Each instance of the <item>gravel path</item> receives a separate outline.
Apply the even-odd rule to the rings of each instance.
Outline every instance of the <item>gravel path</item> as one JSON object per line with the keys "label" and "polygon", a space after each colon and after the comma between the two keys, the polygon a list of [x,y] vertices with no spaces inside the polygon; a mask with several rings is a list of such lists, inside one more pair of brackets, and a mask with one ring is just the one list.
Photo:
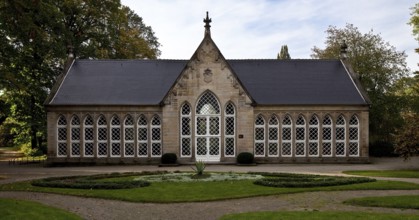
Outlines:
{"label": "gravel path", "polygon": [[58,195],[54,194],[26,192],[0,192],[0,197],[13,198],[36,201],[48,205],[64,209],[77,214],[85,219],[99,220],[108,219],[145,219],[149,220],[154,219],[191,219],[210,220],[217,219],[226,214],[254,211],[265,211],[288,210],[301,211],[305,210],[309,211],[313,210],[326,211],[363,211],[372,212],[410,214],[419,214],[419,210],[406,210],[383,208],[359,207],[347,205],[341,203],[345,200],[353,198],[369,196],[410,195],[414,194],[419,195],[419,190],[409,191],[396,190],[386,191],[380,190],[378,191],[350,191],[328,192],[314,192],[250,198],[209,202],[187,203],[156,204],[152,203],[135,203],[119,201]]}

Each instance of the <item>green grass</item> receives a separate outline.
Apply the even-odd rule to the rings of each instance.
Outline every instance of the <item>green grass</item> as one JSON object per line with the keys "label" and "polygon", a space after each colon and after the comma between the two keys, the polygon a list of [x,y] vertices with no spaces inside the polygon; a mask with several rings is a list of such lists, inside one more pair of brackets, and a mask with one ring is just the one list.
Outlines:
{"label": "green grass", "polygon": [[384,177],[403,178],[419,178],[419,170],[365,170],[361,171],[343,171],[343,173],[353,175],[365,176],[376,177]]}
{"label": "green grass", "polygon": [[359,198],[348,200],[343,203],[347,204],[361,206],[382,207],[394,208],[407,209],[419,209],[419,195],[408,195],[404,196],[396,196],[374,197],[369,197]]}
{"label": "green grass", "polygon": [[25,191],[46,192],[87,197],[91,197],[120,200],[134,202],[154,202],[159,203],[182,202],[192,202],[221,200],[259,196],[273,195],[304,192],[319,191],[359,190],[410,190],[419,189],[419,184],[391,181],[378,181],[374,182],[339,186],[304,188],[287,188],[267,187],[253,184],[252,180],[243,180],[241,181],[202,182],[160,182],[152,183],[149,187],[128,189],[101,190],[57,188],[39,187],[32,186],[29,182],[22,182],[0,185],[0,190],[7,191]]}
{"label": "green grass", "polygon": [[327,211],[323,212],[317,211],[279,211],[277,212],[254,212],[235,214],[229,214],[222,217],[221,220],[249,220],[253,219],[262,220],[276,220],[280,219],[287,220],[285,219],[296,220],[324,220],[322,219],[332,220],[336,219],[337,220],[357,220],[361,219],[366,220],[370,219],[391,220],[396,220],[403,219],[407,220],[414,219],[419,219],[419,215],[391,214],[374,213],[360,212],[339,212],[335,211],[331,212]]}
{"label": "green grass", "polygon": [[2,210],[0,215],[0,219],[21,219],[42,220],[46,219],[63,220],[78,220],[83,218],[76,215],[61,209],[56,208],[44,205],[36,202],[20,200],[12,199],[0,198],[0,210]]}

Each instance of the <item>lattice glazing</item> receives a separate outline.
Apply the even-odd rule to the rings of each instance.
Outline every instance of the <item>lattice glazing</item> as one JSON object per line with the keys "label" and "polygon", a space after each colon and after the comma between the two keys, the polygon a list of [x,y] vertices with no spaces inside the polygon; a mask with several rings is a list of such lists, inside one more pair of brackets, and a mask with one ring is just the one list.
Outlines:
{"label": "lattice glazing", "polygon": [[225,155],[230,156],[234,156],[235,154],[235,143],[234,138],[225,138]]}
{"label": "lattice glazing", "polygon": [[114,116],[111,121],[111,125],[113,126],[118,125],[120,125],[120,121],[118,117],[116,116]]}
{"label": "lattice glazing", "polygon": [[103,128],[99,127],[98,130],[98,140],[103,140],[101,141],[106,140],[107,140],[107,128]]}
{"label": "lattice glazing", "polygon": [[85,118],[84,125],[87,126],[93,126],[93,122],[94,124],[93,119],[90,115],[89,115]]}
{"label": "lattice glazing", "polygon": [[191,111],[191,108],[189,104],[185,103],[182,107],[182,109],[181,114],[184,115],[190,115]]}
{"label": "lattice glazing", "polygon": [[323,125],[332,125],[332,121],[330,116],[326,116],[323,120]]}
{"label": "lattice glazing", "polygon": [[297,156],[304,156],[305,154],[305,144],[303,143],[296,143],[295,148],[296,146],[296,152],[295,152]]}
{"label": "lattice glazing", "polygon": [[234,135],[235,133],[235,118],[233,117],[226,117],[225,120],[225,135]]}
{"label": "lattice glazing", "polygon": [[182,150],[182,155],[185,156],[191,156],[191,138],[187,137],[189,138],[182,138],[182,144],[181,142]]}
{"label": "lattice glazing", "polygon": [[219,129],[220,127],[220,121],[219,117],[211,117],[209,118],[210,122],[209,120],[210,126],[210,135],[219,135],[220,133]]}
{"label": "lattice glazing", "polygon": [[291,125],[292,123],[290,116],[285,116],[285,117],[282,122],[282,125]]}
{"label": "lattice glazing", "polygon": [[309,155],[314,156],[318,155],[318,146],[319,146],[317,142],[313,142],[309,143]]}
{"label": "lattice glazing", "polygon": [[278,119],[276,118],[278,117],[272,116],[269,121],[269,125],[278,125],[279,123]]}
{"label": "lattice glazing", "polygon": [[139,143],[138,146],[138,155],[141,156],[147,156],[148,154],[148,147],[147,143]]}
{"label": "lattice glazing", "polygon": [[358,128],[356,127],[350,127],[349,130],[349,140],[356,141],[358,140]]}
{"label": "lattice glazing", "polygon": [[226,107],[225,114],[228,115],[234,115],[235,113],[235,109],[233,105],[234,104],[229,103]]}
{"label": "lattice glazing", "polygon": [[278,140],[278,128],[276,127],[269,127],[268,129],[269,133],[268,131],[269,135],[269,140]]}
{"label": "lattice glazing", "polygon": [[220,110],[219,105],[217,100],[213,94],[209,92],[207,92],[199,99],[196,110],[196,114],[205,115],[220,114]]}
{"label": "lattice glazing", "polygon": [[101,115],[98,120],[97,124],[100,125],[106,125],[106,118],[102,115]]}
{"label": "lattice glazing", "polygon": [[112,127],[111,129],[112,137],[111,135],[111,140],[114,141],[121,140],[120,129],[119,127]]}
{"label": "lattice glazing", "polygon": [[329,142],[323,142],[323,146],[322,155],[327,156],[331,156],[332,154],[332,150],[331,143]]}
{"label": "lattice glazing", "polygon": [[67,128],[63,127],[59,127],[58,130],[58,139],[59,141],[63,141],[67,140]]}
{"label": "lattice glazing", "polygon": [[316,127],[310,127],[309,130],[309,140],[311,141],[318,140],[319,138],[319,131],[318,133],[319,129]]}
{"label": "lattice glazing", "polygon": [[151,122],[152,125],[157,126],[161,125],[161,122],[159,117],[157,116],[153,117],[153,118]]}
{"label": "lattice glazing", "polygon": [[75,127],[71,128],[71,140],[74,141],[79,141],[80,139],[80,129],[79,127],[73,128]]}
{"label": "lattice glazing", "polygon": [[296,122],[296,125],[305,125],[305,120],[303,116],[299,116]]}
{"label": "lattice glazing", "polygon": [[349,143],[349,155],[353,156],[357,156],[359,154],[359,150],[357,149],[359,149],[358,142],[353,142]]}
{"label": "lattice glazing", "polygon": [[182,117],[182,135],[187,135],[187,136],[191,135],[191,119],[188,117]]}
{"label": "lattice glazing", "polygon": [[159,128],[152,128],[152,140],[155,141],[161,140],[161,129]]}
{"label": "lattice glazing", "polygon": [[125,141],[133,141],[134,139],[134,128],[132,127],[126,127],[125,130],[124,134],[125,136]]}
{"label": "lattice glazing", "polygon": [[57,122],[58,125],[60,126],[60,125],[64,126],[68,124],[67,123],[66,120],[64,116],[60,116]]}
{"label": "lattice glazing", "polygon": [[152,156],[160,156],[161,154],[161,143],[152,143]]}
{"label": "lattice glazing", "polygon": [[312,116],[309,122],[309,125],[318,125],[319,123],[318,118],[316,116]]}
{"label": "lattice glazing", "polygon": [[98,143],[98,155],[101,156],[107,156],[107,143]]}
{"label": "lattice glazing", "polygon": [[272,156],[278,155],[278,143],[268,143],[268,153],[271,157]]}
{"label": "lattice glazing", "polygon": [[207,121],[206,123],[207,118],[205,117],[198,117],[197,120],[197,124],[196,131],[198,135],[206,135],[207,133]]}
{"label": "lattice glazing", "polygon": [[220,140],[218,137],[213,137],[209,138],[210,143],[209,150],[209,155],[218,155],[220,154],[219,150]]}
{"label": "lattice glazing", "polygon": [[141,126],[147,126],[147,120],[144,115],[140,115],[139,119],[138,120],[138,125]]}
{"label": "lattice glazing", "polygon": [[339,142],[337,143],[336,144],[336,155],[340,156],[344,156],[345,154],[345,143]]}
{"label": "lattice glazing", "polygon": [[143,141],[147,141],[147,128],[140,128],[142,127],[138,128],[138,140]]}
{"label": "lattice glazing", "polygon": [[282,140],[291,140],[291,128],[289,127],[283,127],[282,130]]}
{"label": "lattice glazing", "polygon": [[332,132],[331,127],[323,127],[323,140],[331,140],[332,138]]}
{"label": "lattice glazing", "polygon": [[290,156],[292,152],[291,149],[291,143],[286,142],[284,143],[283,141],[282,146],[282,150],[281,154],[285,156]]}
{"label": "lattice glazing", "polygon": [[336,140],[345,140],[345,128],[341,127],[337,127],[336,130]]}
{"label": "lattice glazing", "polygon": [[264,143],[255,143],[255,155],[257,155],[261,156],[265,154],[264,149],[265,151],[265,147]]}
{"label": "lattice glazing", "polygon": [[132,116],[130,115],[129,115],[125,118],[124,125],[129,126],[133,126],[134,125],[134,121]]}
{"label": "lattice glazing", "polygon": [[58,156],[63,156],[67,155],[67,144],[65,143],[58,143]]}
{"label": "lattice glazing", "polygon": [[94,138],[93,133],[93,127],[85,127],[85,134],[84,132],[85,137],[85,141],[93,141],[93,136]]}
{"label": "lattice glazing", "polygon": [[92,142],[88,142],[90,143],[85,143],[84,148],[85,152],[84,153],[85,156],[93,156],[94,152],[93,146],[94,148],[94,146]]}
{"label": "lattice glazing", "polygon": [[78,117],[77,116],[73,116],[72,120],[71,121],[71,125],[80,125],[80,121]]}
{"label": "lattice glazing", "polygon": [[119,143],[112,143],[111,146],[111,152],[112,156],[117,156],[121,155],[121,144]]}
{"label": "lattice glazing", "polygon": [[197,138],[197,150],[196,148],[197,152],[196,151],[197,155],[206,155],[207,153],[207,142],[206,144],[207,139],[205,138]]}
{"label": "lattice glazing", "polygon": [[358,118],[354,115],[353,115],[350,120],[349,123],[351,125],[358,125],[359,123]]}
{"label": "lattice glazing", "polygon": [[336,123],[338,125],[345,125],[345,120],[343,116],[341,115],[340,115],[337,120]]}
{"label": "lattice glazing", "polygon": [[72,146],[71,151],[72,156],[80,156],[80,143],[72,143],[71,146]]}
{"label": "lattice glazing", "polygon": [[256,127],[255,130],[255,140],[264,140],[264,128],[262,127]]}
{"label": "lattice glazing", "polygon": [[296,130],[296,140],[304,140],[305,138],[305,128],[303,127],[297,127]]}
{"label": "lattice glazing", "polygon": [[130,157],[134,156],[134,143],[125,143],[125,156],[130,156]]}
{"label": "lattice glazing", "polygon": [[265,122],[262,116],[258,116],[255,121],[255,125],[264,125],[265,123]]}

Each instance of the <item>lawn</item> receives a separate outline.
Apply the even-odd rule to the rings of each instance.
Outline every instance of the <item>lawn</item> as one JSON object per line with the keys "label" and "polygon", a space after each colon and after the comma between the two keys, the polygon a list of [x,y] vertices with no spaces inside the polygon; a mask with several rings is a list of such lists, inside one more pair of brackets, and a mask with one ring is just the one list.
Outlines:
{"label": "lawn", "polygon": [[60,209],[44,205],[36,202],[20,200],[12,199],[0,198],[0,206],[1,214],[0,219],[25,219],[38,220],[51,219],[58,220],[62,219],[65,220],[76,220],[83,219],[76,215]]}
{"label": "lawn", "polygon": [[365,170],[361,171],[343,171],[343,173],[351,175],[367,176],[372,177],[383,177],[402,178],[419,178],[419,170]]}
{"label": "lawn", "polygon": [[394,208],[407,209],[419,209],[419,195],[408,195],[404,196],[391,196],[377,197],[373,197],[357,198],[345,201],[344,203],[347,204],[361,206],[382,207]]}
{"label": "lawn", "polygon": [[0,185],[0,190],[7,191],[25,191],[46,192],[70,195],[101,198],[135,202],[153,202],[157,203],[186,202],[211,201],[260,196],[317,191],[361,190],[410,190],[419,189],[419,185],[411,183],[391,181],[379,181],[366,183],[347,185],[322,187],[302,188],[290,188],[270,187],[255,185],[252,180],[239,180],[236,181],[200,182],[153,182],[150,186],[146,187],[127,189],[101,190],[99,189],[76,189],[60,188],[38,187],[33,186],[28,182],[22,182]]}
{"label": "lawn", "polygon": [[405,220],[415,219],[417,220],[419,217],[418,215],[411,215],[389,214],[374,213],[358,212],[344,212],[302,211],[279,211],[277,212],[254,212],[235,214],[229,214],[222,217],[221,220],[249,220],[253,219],[262,220],[279,220],[277,219],[286,220],[296,220],[294,219],[303,220],[321,220],[325,219],[330,220],[342,220],[340,219],[349,220],[356,220],[360,219],[367,220],[369,219],[392,220],[406,219]]}

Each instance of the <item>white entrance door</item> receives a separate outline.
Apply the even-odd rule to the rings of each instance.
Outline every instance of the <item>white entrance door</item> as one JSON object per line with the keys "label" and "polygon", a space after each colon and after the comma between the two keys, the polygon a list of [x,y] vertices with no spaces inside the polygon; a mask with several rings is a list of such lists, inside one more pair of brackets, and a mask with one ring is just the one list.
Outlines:
{"label": "white entrance door", "polygon": [[202,95],[197,104],[196,113],[196,126],[195,145],[196,147],[195,152],[195,156],[197,161],[211,162],[219,162],[221,157],[220,148],[221,141],[220,130],[220,124],[221,120],[220,115],[220,109],[218,101],[214,95],[208,91]]}

